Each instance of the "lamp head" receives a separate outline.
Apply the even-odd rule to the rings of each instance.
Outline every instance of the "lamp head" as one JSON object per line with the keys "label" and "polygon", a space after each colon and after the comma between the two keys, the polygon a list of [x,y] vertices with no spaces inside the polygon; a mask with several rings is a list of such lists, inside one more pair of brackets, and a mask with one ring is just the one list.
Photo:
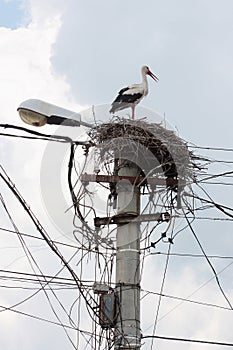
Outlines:
{"label": "lamp head", "polygon": [[57,106],[37,99],[30,99],[25,101],[20,104],[17,110],[19,113],[21,119],[26,123],[30,125],[38,127],[47,124],[58,125],[62,124],[68,126],[78,126],[83,125],[91,127],[90,125],[83,122],[81,122],[81,116],[80,114]]}

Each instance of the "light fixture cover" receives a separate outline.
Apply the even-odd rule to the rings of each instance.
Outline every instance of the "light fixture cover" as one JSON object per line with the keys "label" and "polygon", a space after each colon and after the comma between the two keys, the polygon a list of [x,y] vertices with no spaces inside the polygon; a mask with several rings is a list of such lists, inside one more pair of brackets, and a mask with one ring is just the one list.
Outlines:
{"label": "light fixture cover", "polygon": [[21,118],[24,122],[33,126],[42,126],[46,124],[51,124],[58,125],[63,124],[69,126],[80,126],[81,119],[81,115],[72,111],[57,106],[37,99],[30,99],[25,101],[20,104],[17,110]]}

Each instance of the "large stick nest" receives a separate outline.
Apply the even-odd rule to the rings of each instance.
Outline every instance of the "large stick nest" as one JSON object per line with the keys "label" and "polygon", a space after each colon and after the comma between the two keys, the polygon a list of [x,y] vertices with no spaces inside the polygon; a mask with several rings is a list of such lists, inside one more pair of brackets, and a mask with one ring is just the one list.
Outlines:
{"label": "large stick nest", "polygon": [[128,119],[115,117],[110,122],[101,124],[90,131],[89,135],[91,139],[98,147],[100,156],[100,161],[107,163],[113,162],[117,159],[125,159],[138,165],[144,174],[149,174],[149,176],[156,176],[160,175],[166,178],[174,178],[188,180],[193,180],[194,176],[193,171],[196,167],[193,154],[188,150],[187,143],[177,136],[174,131],[167,129],[156,123],[149,123],[142,119],[133,121]]}

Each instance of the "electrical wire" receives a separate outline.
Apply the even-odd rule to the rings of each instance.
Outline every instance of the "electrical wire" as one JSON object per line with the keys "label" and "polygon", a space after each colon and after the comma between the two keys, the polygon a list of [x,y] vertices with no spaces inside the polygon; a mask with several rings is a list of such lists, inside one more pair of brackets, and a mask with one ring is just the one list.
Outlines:
{"label": "electrical wire", "polygon": [[[10,230],[0,227],[1,232],[16,234],[22,243],[29,260],[33,261],[29,248],[22,239],[31,239],[45,242],[49,248],[59,259],[63,264],[62,270],[67,270],[72,278],[59,277],[54,275],[50,276],[42,273],[27,274],[16,272],[14,278],[11,270],[0,270],[0,278],[5,284],[1,288],[20,288],[22,284],[29,284],[23,288],[35,288],[35,293],[41,290],[45,292],[59,290],[55,288],[77,288],[79,294],[71,304],[68,315],[71,326],[67,326],[60,320],[57,325],[80,332],[86,343],[85,348],[100,349],[111,349],[114,345],[114,336],[112,330],[103,330],[99,325],[99,303],[98,296],[93,297],[92,288],[93,279],[84,281],[84,267],[94,260],[94,280],[115,288],[113,266],[116,256],[116,249],[111,240],[115,233],[116,228],[105,227],[99,231],[89,225],[89,221],[99,214],[94,205],[93,193],[89,191],[88,186],[81,183],[81,176],[91,158],[88,159],[89,148],[94,145],[90,142],[75,141],[69,138],[57,135],[48,135],[32,131],[27,129],[6,124],[0,124],[0,128],[14,129],[18,132],[25,132],[32,135],[19,135],[7,133],[0,133],[1,136],[41,141],[70,143],[70,152],[67,179],[72,200],[72,208],[75,212],[74,217],[74,237],[77,243],[70,244],[52,240],[39,222],[2,167],[0,177],[5,183],[20,203],[30,218],[41,237],[21,232],[17,228]],[[175,191],[157,187],[153,194],[148,186],[143,194],[147,197],[146,203],[142,209],[142,213],[152,213],[158,210],[169,212],[172,225],[167,227],[166,232],[168,240],[161,236],[160,223],[153,224],[142,224],[141,242],[144,246],[141,250],[141,263],[138,267],[142,276],[144,267],[145,257],[153,255],[166,255],[166,261],[163,278],[160,288],[160,293],[146,291],[147,295],[153,295],[160,296],[155,318],[153,334],[141,338],[146,338],[195,342],[206,344],[222,345],[231,346],[230,343],[203,341],[182,338],[162,337],[155,335],[157,324],[164,316],[158,318],[162,298],[166,297],[183,302],[189,302],[200,306],[228,310],[233,309],[218,279],[220,272],[216,272],[210,259],[232,259],[232,256],[210,255],[205,253],[197,233],[193,227],[193,221],[200,220],[229,222],[233,220],[233,209],[229,206],[225,206],[214,201],[204,187],[209,185],[222,186],[230,188],[233,184],[225,179],[232,179],[233,170],[215,173],[201,173],[200,167],[197,179],[186,186],[193,187],[198,186],[205,195],[201,197],[192,190],[188,193],[187,188],[183,191],[182,199],[187,210],[181,212],[175,209],[177,198]],[[199,302],[176,296],[169,296],[163,293],[169,260],[171,256],[198,258],[205,259],[209,265],[213,273],[211,280],[215,279],[220,290],[229,307],[203,302]],[[171,253],[170,248],[176,237],[187,228],[191,231],[203,254]],[[81,298],[86,303],[89,316],[92,321],[92,332],[84,332],[79,330],[79,325],[81,321],[82,307]],[[233,164],[232,160],[212,159],[205,157],[197,157],[203,164],[217,166]],[[83,146],[85,161],[81,169],[74,158],[79,146]],[[188,148],[212,151],[233,152],[233,149],[210,147],[200,147],[191,144]],[[156,249],[159,244],[169,243],[169,249],[167,253],[159,252],[151,252],[152,243]],[[76,253],[72,255],[69,261],[62,255],[60,248],[67,248],[76,249]],[[210,215],[196,216],[197,212],[205,212],[209,209],[216,209],[221,212],[222,216]],[[107,173],[112,172],[112,165],[106,157],[103,167]],[[109,200],[106,210],[107,216],[112,216],[113,209]],[[78,274],[71,266],[72,257],[77,256],[76,267]],[[73,321],[72,316],[76,307],[78,311],[76,325]],[[81,341],[77,335],[76,347],[81,346]],[[158,237],[154,242],[149,242],[154,236]],[[103,186],[103,191],[108,191],[107,186]],[[19,284],[10,286],[10,282]],[[232,262],[222,270],[223,272]],[[12,308],[11,312],[18,312]],[[150,254],[145,254],[148,249]],[[122,320],[121,313],[118,317]],[[187,223],[181,224],[182,220]],[[120,314],[119,300],[118,307]]]}
{"label": "electrical wire", "polygon": [[141,339],[148,339],[152,338],[171,341],[185,342],[194,343],[204,344],[209,345],[222,346],[233,347],[233,343],[220,342],[214,341],[201,340],[184,338],[168,337],[164,336],[152,335],[146,335],[141,337],[143,338]]}

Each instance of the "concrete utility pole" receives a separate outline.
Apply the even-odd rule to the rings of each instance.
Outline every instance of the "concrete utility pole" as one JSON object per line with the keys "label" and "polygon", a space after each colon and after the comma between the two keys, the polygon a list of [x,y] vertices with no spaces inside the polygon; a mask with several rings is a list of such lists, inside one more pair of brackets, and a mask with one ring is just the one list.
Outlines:
{"label": "concrete utility pole", "polygon": [[[117,317],[115,329],[115,349],[127,350],[130,349],[140,349],[141,340],[140,317],[140,230],[140,222],[131,221],[129,224],[118,224],[117,231],[116,275],[116,296],[117,294],[116,309]],[[118,202],[118,214],[127,216],[134,214],[135,216],[140,214],[140,188],[131,184],[129,181],[121,181],[117,184]],[[129,162],[121,163],[120,171],[118,172],[119,176],[131,176],[136,177],[141,173],[138,167]]]}

